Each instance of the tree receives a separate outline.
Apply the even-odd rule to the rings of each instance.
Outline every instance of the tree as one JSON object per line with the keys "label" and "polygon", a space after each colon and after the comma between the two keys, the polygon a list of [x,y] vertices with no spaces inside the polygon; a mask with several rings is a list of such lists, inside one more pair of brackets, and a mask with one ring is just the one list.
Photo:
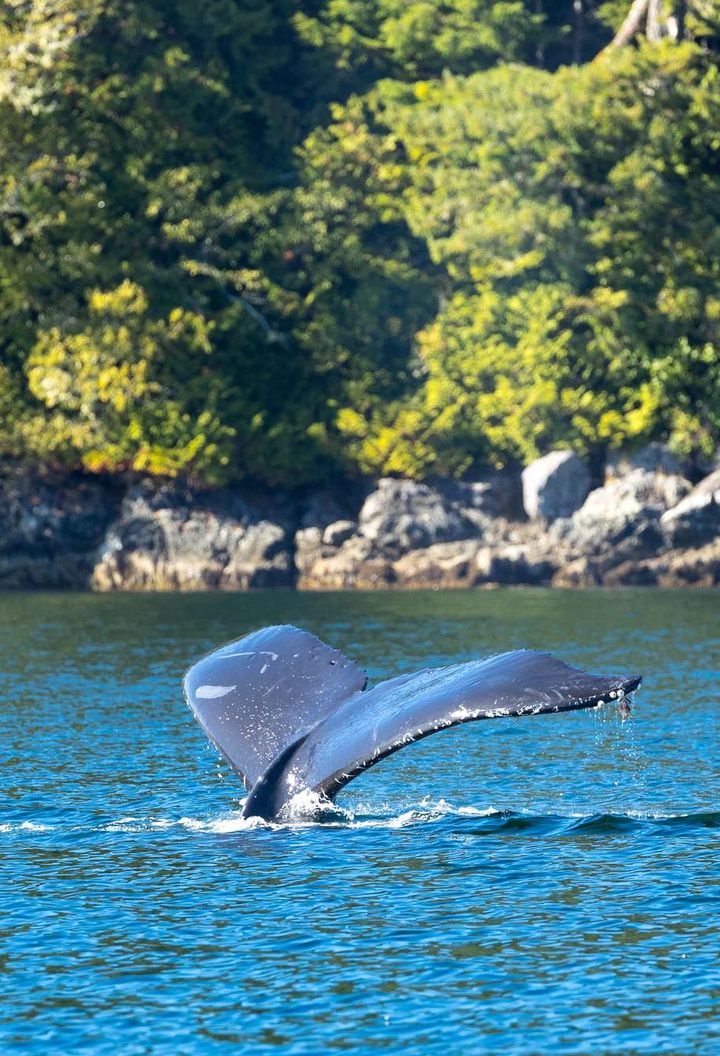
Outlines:
{"label": "tree", "polygon": [[598,458],[606,447],[661,435],[683,450],[708,450],[718,439],[717,347],[717,269],[720,210],[716,133],[710,117],[720,102],[717,70],[697,46],[666,44],[621,53],[612,61],[553,73],[512,67],[414,86],[385,83],[365,105],[364,122],[403,155],[391,170],[409,230],[428,246],[442,303],[437,317],[417,335],[417,389],[391,407],[379,405],[369,417],[347,407],[337,419],[364,469],[422,475],[430,471],[462,473],[475,463],[521,461],[562,442]]}
{"label": "tree", "polygon": [[[324,411],[323,393],[309,383],[314,371],[300,347],[284,337],[284,321],[293,301],[270,276],[282,251],[273,232],[298,130],[294,127],[308,88],[302,82],[302,57],[290,62],[296,44],[289,0],[179,2],[99,0],[79,5],[63,0],[36,0],[26,4],[5,4],[0,15],[0,44],[5,61],[0,93],[0,275],[4,290],[0,331],[6,384],[25,395],[15,432],[44,459],[55,453],[102,468],[147,468],[150,450],[155,472],[201,472],[212,480],[252,474],[272,480],[295,479],[317,472],[322,460],[312,440],[313,415]],[[76,356],[81,363],[101,346],[105,357],[114,355],[117,378],[140,371],[158,407],[120,428],[112,399],[95,402],[91,456],[76,420],[79,408],[71,389],[46,387],[61,357],[68,367]],[[98,345],[97,293],[133,289],[143,310],[132,313],[132,344]],[[140,364],[135,357],[158,341],[158,328],[165,328],[161,349]],[[175,319],[196,320],[190,327],[172,325]]]}
{"label": "tree", "polygon": [[554,69],[562,63],[586,61],[611,37],[602,10],[607,6],[592,0],[440,0],[326,0],[315,14],[299,12],[295,20],[303,39],[335,58],[336,69],[334,98],[369,89],[378,79],[389,78],[402,81],[428,80],[447,72],[467,75],[503,62],[520,62]]}
{"label": "tree", "polygon": [[0,6],[0,403],[3,453],[102,471],[182,474],[211,484],[251,477],[280,487],[320,481],[335,472],[462,473],[479,463],[507,464],[563,442],[600,459],[606,446],[662,435],[687,452],[707,451],[718,440],[718,275],[717,6],[713,0],[633,4],[622,0],[260,0],[10,0]]}

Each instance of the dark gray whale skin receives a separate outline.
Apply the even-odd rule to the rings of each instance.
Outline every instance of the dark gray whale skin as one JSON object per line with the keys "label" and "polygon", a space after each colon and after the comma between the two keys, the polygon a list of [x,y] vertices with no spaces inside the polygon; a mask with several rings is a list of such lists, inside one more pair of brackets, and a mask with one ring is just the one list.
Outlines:
{"label": "dark gray whale skin", "polygon": [[641,676],[594,676],[571,667],[549,654],[527,650],[516,650],[457,665],[419,671],[382,682],[366,692],[367,677],[359,666],[309,633],[289,625],[265,628],[213,652],[190,668],[184,680],[185,699],[198,722],[250,791],[242,814],[272,820],[278,818],[296,794],[309,790],[332,800],[342,787],[369,767],[406,745],[442,729],[475,720],[545,714],[587,708],[622,699],[640,686]]}

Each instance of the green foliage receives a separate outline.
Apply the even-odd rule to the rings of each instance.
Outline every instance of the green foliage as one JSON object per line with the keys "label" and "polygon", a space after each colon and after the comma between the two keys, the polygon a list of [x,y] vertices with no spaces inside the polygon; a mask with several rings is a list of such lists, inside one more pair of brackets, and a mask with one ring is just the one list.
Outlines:
{"label": "green foliage", "polygon": [[303,40],[334,58],[336,87],[358,91],[385,77],[405,81],[435,78],[445,71],[466,75],[501,63],[520,62],[554,68],[561,63],[591,58],[609,39],[613,12],[606,11],[607,4],[586,0],[578,7],[574,0],[442,0],[331,0],[324,0],[315,12],[298,11],[294,21]]}
{"label": "green foliage", "polygon": [[560,443],[597,456],[607,447],[662,436],[690,456],[714,448],[720,435],[718,72],[715,48],[720,20],[715,0],[692,0],[683,6],[685,40],[599,52],[628,14],[625,0],[547,3],[530,0],[142,0],[8,0],[0,5],[0,401],[2,454],[100,471],[142,471],[219,483],[247,477],[285,487],[321,480],[336,471],[464,474],[477,464],[519,462]]}
{"label": "green foliage", "polygon": [[445,292],[438,316],[416,336],[418,387],[400,406],[381,407],[361,423],[351,408],[342,411],[337,422],[364,469],[422,476],[428,472],[463,473],[475,463],[524,461],[553,446],[568,444],[585,453],[660,436],[686,452],[710,449],[718,440],[717,348],[720,200],[717,170],[719,138],[710,116],[720,104],[717,68],[693,45],[667,45],[622,53],[590,65],[556,72],[504,67],[463,79],[449,76],[431,83],[383,83],[366,106],[366,122],[402,149],[404,158],[392,171],[408,226],[427,246]]}
{"label": "green foliage", "polygon": [[316,18],[299,13],[296,22],[304,38],[313,45],[330,49],[341,69],[368,67],[374,77],[386,75],[414,79],[434,76],[448,66],[461,73],[492,65],[501,58],[519,59],[531,54],[542,36],[543,17],[528,9],[522,0],[451,0],[441,5],[430,0],[329,0]]}
{"label": "green foliage", "polygon": [[[285,192],[277,188],[292,161],[298,106],[306,89],[291,61],[294,44],[290,1],[182,0],[170,6],[155,0],[97,0],[79,5],[63,0],[6,3],[0,11],[0,42],[4,62],[0,90],[0,277],[4,294],[0,308],[0,349],[11,382],[22,394],[22,412],[4,433],[6,450],[22,442],[29,454],[104,468],[130,466],[162,473],[190,472],[215,481],[249,474],[288,483],[322,472],[323,460],[310,430],[323,406],[323,393],[312,394],[312,365],[282,329],[292,300],[269,276],[279,247],[270,235]],[[115,322],[100,321],[97,290],[110,291],[103,313],[115,314]]]}
{"label": "green foliage", "polygon": [[203,393],[198,414],[192,417],[185,408],[192,402],[192,394],[173,385],[179,374],[176,364],[170,372],[167,365],[183,356],[194,366],[187,383],[196,388],[201,384],[202,372],[195,372],[198,358],[212,356],[211,327],[198,314],[174,308],[167,320],[148,320],[148,302],[141,288],[126,279],[115,291],[91,293],[86,325],[82,331],[67,333],[56,327],[40,332],[26,364],[31,393],[51,412],[35,442],[51,451],[79,454],[85,467],[91,470],[114,470],[127,467],[150,472],[175,474],[188,468],[212,474],[215,465],[228,465],[233,434],[208,408],[218,403],[217,380],[211,376],[203,387],[216,390]]}

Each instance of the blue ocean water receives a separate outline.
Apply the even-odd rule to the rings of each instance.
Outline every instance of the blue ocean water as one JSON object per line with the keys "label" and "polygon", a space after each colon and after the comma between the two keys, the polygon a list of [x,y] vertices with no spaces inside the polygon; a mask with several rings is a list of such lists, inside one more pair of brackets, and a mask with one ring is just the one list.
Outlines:
{"label": "blue ocean water", "polygon": [[[0,599],[2,797],[0,803],[0,1051],[25,1053],[160,1054],[284,1053],[303,1056],[333,1051],[432,1054],[629,1053],[715,1054],[720,1052],[720,593],[515,591],[332,595],[269,594],[180,596],[3,595]],[[626,722],[615,709],[470,724],[412,745],[347,786],[331,819],[270,826],[240,819],[243,788],[207,743],[182,702],[179,680],[188,664],[219,644],[271,622],[296,622],[364,663],[373,679],[522,645],[550,649],[570,662],[601,672],[643,672],[646,681]]]}

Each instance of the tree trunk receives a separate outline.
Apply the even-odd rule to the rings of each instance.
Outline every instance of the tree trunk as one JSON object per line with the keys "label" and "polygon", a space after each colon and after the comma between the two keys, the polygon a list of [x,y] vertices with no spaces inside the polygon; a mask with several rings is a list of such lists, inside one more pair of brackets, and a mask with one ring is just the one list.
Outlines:
{"label": "tree trunk", "polygon": [[[545,51],[542,39],[540,38],[537,42],[535,50],[535,58],[538,65],[543,67],[545,58]],[[542,0],[535,0],[534,5],[534,13],[538,16],[542,16],[544,13]]]}
{"label": "tree trunk", "polygon": [[654,43],[666,36],[681,40],[684,35],[687,2],[681,2],[669,5],[671,10],[667,11],[667,3],[664,10],[663,0],[633,0],[625,19],[613,39],[605,50],[622,47],[630,43],[640,31],[644,21],[646,38]]}
{"label": "tree trunk", "polygon": [[576,66],[581,63],[582,59],[584,37],[585,21],[584,3],[583,0],[573,0],[573,62]]}
{"label": "tree trunk", "polygon": [[685,23],[687,11],[687,4],[685,0],[681,0],[676,6],[677,34],[678,40],[683,40],[685,37]]}
{"label": "tree trunk", "polygon": [[648,0],[647,11],[646,34],[648,40],[652,42],[656,42],[660,40],[663,34],[661,23],[661,14],[662,4],[661,0]]}

